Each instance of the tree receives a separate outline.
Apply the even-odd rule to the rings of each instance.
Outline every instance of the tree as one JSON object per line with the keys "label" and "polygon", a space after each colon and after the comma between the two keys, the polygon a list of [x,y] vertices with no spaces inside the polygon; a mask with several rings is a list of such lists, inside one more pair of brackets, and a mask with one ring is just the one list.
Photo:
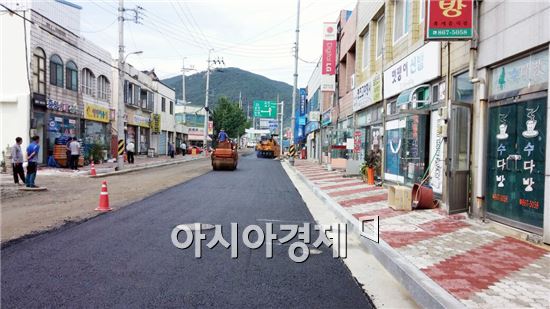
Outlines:
{"label": "tree", "polygon": [[215,108],[212,113],[212,119],[214,123],[214,132],[216,137],[222,128],[223,128],[230,138],[236,138],[241,136],[245,133],[245,129],[249,127],[250,123],[247,118],[243,110],[239,106],[237,102],[232,102],[226,97],[220,97]]}

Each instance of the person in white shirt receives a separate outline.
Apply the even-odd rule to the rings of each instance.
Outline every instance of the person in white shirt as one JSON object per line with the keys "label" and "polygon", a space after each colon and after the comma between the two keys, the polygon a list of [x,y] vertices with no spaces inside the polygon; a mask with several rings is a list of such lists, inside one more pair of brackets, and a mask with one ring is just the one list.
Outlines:
{"label": "person in white shirt", "polygon": [[[23,166],[24,157],[20,146],[22,143],[22,138],[17,136],[16,142],[11,148],[11,158],[12,162],[13,172],[14,181],[16,185],[21,185],[26,184],[24,171]],[[20,177],[23,183],[19,183],[19,179]]]}
{"label": "person in white shirt", "polygon": [[186,146],[185,142],[183,142],[180,144],[180,148],[182,151],[182,156],[185,156],[187,149],[187,144]]}
{"label": "person in white shirt", "polygon": [[128,163],[131,164],[135,163],[134,162],[134,156],[135,146],[132,140],[129,140],[126,147]]}
{"label": "person in white shirt", "polygon": [[78,170],[78,163],[80,154],[80,150],[81,146],[77,139],[73,138],[69,145],[69,147],[71,155],[71,163],[70,165],[73,170]]}

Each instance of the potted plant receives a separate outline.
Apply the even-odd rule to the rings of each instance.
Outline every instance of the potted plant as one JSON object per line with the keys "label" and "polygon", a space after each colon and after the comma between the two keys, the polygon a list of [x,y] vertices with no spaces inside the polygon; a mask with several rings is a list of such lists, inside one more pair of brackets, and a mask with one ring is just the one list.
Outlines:
{"label": "potted plant", "polygon": [[370,150],[369,151],[365,159],[365,161],[361,166],[361,173],[363,177],[364,182],[366,180],[367,184],[372,185],[374,185],[374,178],[375,170],[380,164],[380,155],[378,151]]}

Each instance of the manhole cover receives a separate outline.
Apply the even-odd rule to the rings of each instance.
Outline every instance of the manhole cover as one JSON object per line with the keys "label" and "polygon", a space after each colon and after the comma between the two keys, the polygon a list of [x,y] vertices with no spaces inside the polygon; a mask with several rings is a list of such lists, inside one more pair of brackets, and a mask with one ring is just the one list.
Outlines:
{"label": "manhole cover", "polygon": [[191,230],[196,230],[200,225],[200,229],[203,230],[210,230],[215,228],[215,226],[211,224],[207,224],[201,223],[203,224],[197,223],[189,223],[185,224],[181,224],[177,226],[177,228],[182,229],[185,227],[189,228]]}

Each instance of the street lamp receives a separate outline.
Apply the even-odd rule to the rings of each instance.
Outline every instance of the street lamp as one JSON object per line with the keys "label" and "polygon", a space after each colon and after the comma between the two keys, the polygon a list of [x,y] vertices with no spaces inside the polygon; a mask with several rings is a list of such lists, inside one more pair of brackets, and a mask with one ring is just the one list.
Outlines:
{"label": "street lamp", "polygon": [[[124,166],[124,161],[123,154],[126,143],[124,129],[124,116],[125,112],[124,91],[124,81],[125,65],[127,57],[133,54],[141,54],[144,52],[142,51],[129,52],[125,57],[119,57],[118,80],[118,105],[117,124],[118,146],[119,148],[122,147],[122,152],[117,150],[117,169],[122,170]],[[119,56],[123,55],[121,52]]]}

